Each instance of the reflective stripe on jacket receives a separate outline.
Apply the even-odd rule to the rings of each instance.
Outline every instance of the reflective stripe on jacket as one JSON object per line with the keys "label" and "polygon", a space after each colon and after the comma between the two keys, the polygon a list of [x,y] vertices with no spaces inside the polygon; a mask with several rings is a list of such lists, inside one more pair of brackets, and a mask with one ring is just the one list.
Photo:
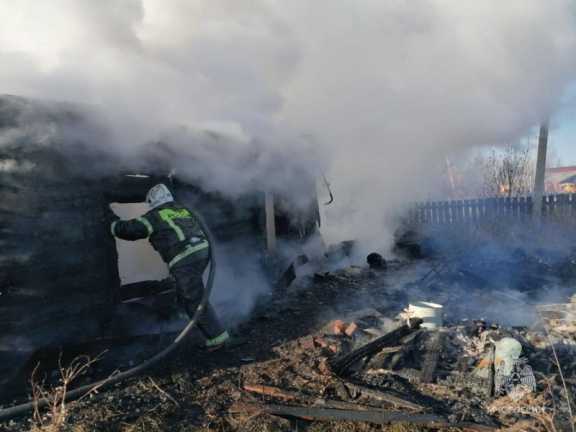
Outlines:
{"label": "reflective stripe on jacket", "polygon": [[125,221],[119,220],[112,223],[111,231],[114,236],[126,240],[135,240],[148,238],[154,249],[159,252],[164,262],[172,266],[182,259],[192,254],[208,247],[206,236],[202,230],[194,213],[176,202],[170,202],[151,210],[141,217]]}

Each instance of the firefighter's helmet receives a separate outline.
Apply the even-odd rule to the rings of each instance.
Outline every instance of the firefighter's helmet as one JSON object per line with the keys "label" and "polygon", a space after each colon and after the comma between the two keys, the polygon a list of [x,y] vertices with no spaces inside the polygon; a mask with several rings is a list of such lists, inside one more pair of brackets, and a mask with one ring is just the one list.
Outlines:
{"label": "firefighter's helmet", "polygon": [[157,184],[149,190],[146,197],[146,201],[152,209],[160,206],[166,203],[174,201],[173,195],[168,188],[163,184]]}

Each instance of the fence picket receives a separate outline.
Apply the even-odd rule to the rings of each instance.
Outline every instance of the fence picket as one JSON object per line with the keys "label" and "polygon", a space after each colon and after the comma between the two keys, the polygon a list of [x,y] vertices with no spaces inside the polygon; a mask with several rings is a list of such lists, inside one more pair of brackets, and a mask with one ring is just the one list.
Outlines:
{"label": "fence picket", "polygon": [[511,221],[513,216],[512,202],[512,198],[509,196],[504,199],[504,203],[505,209],[506,219]]}
{"label": "fence picket", "polygon": [[512,197],[510,205],[511,205],[511,214],[512,218],[517,219],[519,215],[519,198],[517,197]]}
{"label": "fence picket", "polygon": [[477,200],[467,200],[465,201],[468,213],[468,219],[469,223],[476,224],[478,220],[477,211],[478,210],[477,205]]}
{"label": "fence picket", "polygon": [[463,205],[467,206],[469,217],[468,222],[471,223],[475,223],[476,219],[476,215],[475,200],[471,199],[465,199],[467,200],[463,200]]}
{"label": "fence picket", "polygon": [[442,204],[442,213],[445,225],[446,224],[450,224],[450,223],[449,202],[445,201]]}
{"label": "fence picket", "polygon": [[[517,220],[522,221],[529,220],[535,205],[532,196],[521,196],[519,197],[495,197],[476,199],[441,201],[429,201],[414,204],[407,214],[408,221],[417,224],[444,225],[477,224],[487,221]],[[542,216],[547,219],[553,219],[559,221],[569,220],[576,217],[576,193],[569,194],[554,194],[544,195],[540,204],[542,208]]]}
{"label": "fence picket", "polygon": [[560,194],[561,200],[561,210],[562,220],[566,220],[568,216],[569,207],[569,195],[565,194]]}

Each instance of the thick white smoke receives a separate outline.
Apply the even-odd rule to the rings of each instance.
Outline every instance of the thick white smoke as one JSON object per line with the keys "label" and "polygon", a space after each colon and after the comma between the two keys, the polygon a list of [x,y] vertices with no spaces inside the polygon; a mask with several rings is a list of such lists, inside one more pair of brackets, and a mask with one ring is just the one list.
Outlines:
{"label": "thick white smoke", "polygon": [[[272,182],[276,173],[283,183],[296,172],[283,166],[294,162],[312,173],[319,167],[308,153],[310,147],[332,165],[328,173],[337,199],[328,216],[328,234],[334,238],[370,238],[382,248],[389,237],[389,210],[422,197],[434,183],[437,167],[449,152],[468,146],[505,143],[518,138],[552,112],[576,70],[576,27],[572,0],[355,0],[53,0],[46,2],[27,0],[0,0],[0,92],[88,104],[96,109],[111,132],[110,145],[125,155],[144,142],[171,136],[179,147],[195,153],[194,141],[181,131],[185,128],[214,130],[229,136],[224,146],[203,143],[200,155],[211,163],[202,178],[213,188],[237,190],[252,184],[264,174]],[[282,157],[245,158],[250,152],[265,153],[269,150]]]}
{"label": "thick white smoke", "polygon": [[389,211],[408,201],[425,198],[444,168],[444,160],[451,152],[474,146],[514,142],[552,112],[566,86],[575,76],[576,27],[573,2],[561,0],[545,2],[520,0],[504,1],[417,0],[413,1],[327,1],[315,1],[313,7],[292,9],[301,14],[295,31],[305,43],[298,72],[291,84],[285,114],[294,125],[310,129],[331,145],[334,164],[331,178],[339,199],[333,213],[342,223],[333,226],[350,230],[347,234],[352,237],[359,233],[365,238],[376,238],[375,243],[385,240],[373,234],[385,222]]}

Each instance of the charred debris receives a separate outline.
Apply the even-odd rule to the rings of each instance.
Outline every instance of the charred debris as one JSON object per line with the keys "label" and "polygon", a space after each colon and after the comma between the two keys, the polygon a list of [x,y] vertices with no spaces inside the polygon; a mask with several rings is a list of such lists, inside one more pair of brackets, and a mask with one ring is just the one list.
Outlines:
{"label": "charred debris", "polygon": [[[574,313],[576,306],[568,297],[566,303],[541,305],[534,309],[537,319],[525,325],[511,325],[488,319],[462,318],[461,304],[468,293],[452,292],[452,299],[444,302],[440,313],[420,314],[422,291],[414,292],[413,284],[434,268],[427,260],[416,262],[390,260],[386,272],[353,266],[298,278],[292,285],[256,310],[251,319],[239,327],[250,340],[246,345],[222,354],[206,354],[191,346],[169,366],[72,406],[70,425],[91,425],[94,430],[121,429],[119,423],[146,430],[177,430],[188,427],[204,430],[242,431],[342,430],[473,431],[571,431],[571,414],[568,403],[574,391],[576,329]],[[498,291],[486,289],[473,296],[479,302],[483,296],[493,297]],[[12,431],[23,425],[14,420]]]}
{"label": "charred debris", "polygon": [[[314,430],[415,430],[506,431],[572,431],[574,426],[573,407],[576,337],[576,297],[573,289],[575,258],[572,248],[558,248],[559,242],[544,249],[539,239],[536,246],[514,238],[518,233],[504,237],[491,237],[491,227],[477,227],[467,233],[458,233],[458,249],[453,249],[454,227],[438,236],[442,230],[420,227],[420,234],[411,233],[410,248],[405,248],[406,237],[399,236],[397,247],[411,259],[391,260],[382,267],[380,259],[371,254],[365,267],[352,266],[336,271],[314,273],[297,296],[300,302],[311,301],[326,303],[326,295],[340,299],[331,304],[332,312],[319,330],[293,339],[274,348],[276,358],[243,367],[242,378],[227,408],[231,430],[251,430],[257,420],[273,426],[269,430],[291,430],[300,422],[325,425]],[[464,253],[469,241],[476,243],[480,230],[486,244]],[[277,416],[292,419],[292,423],[275,424]],[[293,303],[293,308],[303,308],[302,303]],[[274,314],[267,313],[266,319],[274,319]]]}

